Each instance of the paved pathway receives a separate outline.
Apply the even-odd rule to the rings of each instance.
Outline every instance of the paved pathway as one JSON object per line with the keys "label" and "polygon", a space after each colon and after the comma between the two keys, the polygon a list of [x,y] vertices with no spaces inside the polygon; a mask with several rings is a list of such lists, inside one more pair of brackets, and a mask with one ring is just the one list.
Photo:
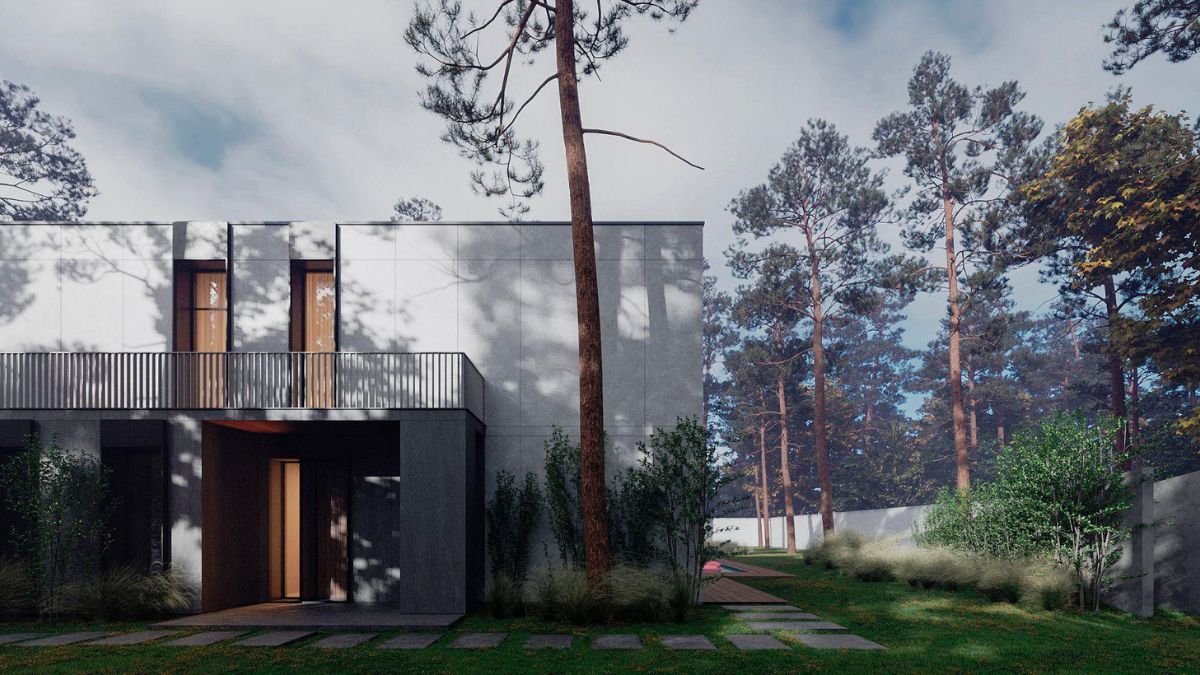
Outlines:
{"label": "paved pathway", "polygon": [[[791,606],[756,606],[743,604],[725,606],[737,612],[734,616],[753,629],[761,631],[779,631],[807,647],[822,649],[844,649],[869,650],[886,649],[883,646],[856,635],[845,632],[846,628],[835,623],[820,620],[818,615],[796,611],[798,608]],[[741,636],[729,635],[729,639],[739,650],[787,648],[784,644],[769,636]],[[764,638],[768,640],[749,640],[752,637]],[[767,641],[772,640],[779,646]]]}

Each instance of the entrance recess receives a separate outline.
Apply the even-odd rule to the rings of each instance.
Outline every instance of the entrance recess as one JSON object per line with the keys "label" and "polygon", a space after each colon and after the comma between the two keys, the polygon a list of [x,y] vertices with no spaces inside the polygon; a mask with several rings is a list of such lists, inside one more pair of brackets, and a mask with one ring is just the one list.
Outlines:
{"label": "entrance recess", "polygon": [[272,599],[300,600],[301,593],[301,463],[294,459],[271,459],[270,464],[270,476],[268,518],[268,541],[270,577],[270,595]]}

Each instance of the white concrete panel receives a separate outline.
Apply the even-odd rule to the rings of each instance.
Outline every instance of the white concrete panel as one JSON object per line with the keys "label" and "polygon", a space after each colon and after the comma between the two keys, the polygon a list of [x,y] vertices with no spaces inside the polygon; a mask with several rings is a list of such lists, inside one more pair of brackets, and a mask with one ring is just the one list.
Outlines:
{"label": "white concrete panel", "polygon": [[197,260],[219,260],[227,258],[227,223],[216,221],[196,221],[173,223],[173,243],[174,257],[178,259]]}
{"label": "white concrete panel", "polygon": [[237,224],[232,227],[233,241],[232,253],[234,260],[290,260],[289,235],[289,228],[287,224],[258,225]]}
{"label": "white concrete panel", "polygon": [[556,225],[532,224],[520,224],[521,242],[521,256],[523,260],[562,260],[569,261],[573,260],[571,233],[570,224]]}
{"label": "white concrete panel", "polygon": [[62,292],[62,346],[66,351],[120,351],[123,345],[121,316],[123,312],[123,284],[120,260],[61,260],[60,265]]}
{"label": "white concrete panel", "polygon": [[290,261],[284,260],[238,260],[232,266],[231,302],[233,337],[232,351],[287,351],[289,344],[290,300]]}
{"label": "white concrete panel", "polygon": [[485,423],[490,427],[497,425],[518,425],[520,421],[520,358],[521,354],[520,321],[521,310],[519,293],[521,262],[514,260],[466,260],[458,262],[458,336],[459,350],[464,352],[482,373],[485,381]]}
{"label": "white concrete panel", "polygon": [[339,224],[340,247],[341,260],[393,260],[395,256],[395,231],[393,226],[364,224],[359,225]]}
{"label": "white concrete panel", "polygon": [[458,258],[462,260],[519,260],[521,245],[521,226],[516,224],[497,224],[493,225],[459,225]]}
{"label": "white concrete panel", "polygon": [[[396,263],[392,260],[342,259],[339,270],[340,295],[339,324],[340,349],[344,351],[393,351],[397,349],[396,334]],[[346,232],[343,228],[343,245],[346,240]]]}
{"label": "white concrete panel", "polygon": [[675,261],[703,259],[703,227],[699,225],[647,225],[645,229],[645,257],[649,260],[660,260]]}
{"label": "white concrete panel", "polygon": [[61,290],[57,259],[39,259],[35,260],[0,260],[0,292],[4,300],[0,304],[0,351],[49,351],[60,350],[62,346],[61,303]]}
{"label": "white concrete panel", "polygon": [[646,395],[647,425],[662,426],[674,424],[678,416],[700,415],[702,403],[701,290],[702,260],[672,262],[646,260],[646,275],[649,337],[646,348]]}
{"label": "white concrete panel", "polygon": [[593,228],[594,233],[595,249],[597,260],[637,260],[644,257],[644,240],[646,228],[642,225],[598,225]]}
{"label": "white concrete panel", "polygon": [[122,342],[124,351],[169,351],[172,343],[172,282],[172,260],[168,257],[164,259],[122,261]]}
{"label": "white concrete panel", "polygon": [[398,260],[396,264],[396,325],[398,345],[401,351],[458,351],[458,286],[454,261]]}
{"label": "white concrete panel", "polygon": [[62,226],[60,257],[65,260],[106,260],[118,263],[126,254],[125,226],[92,224],[68,224]]}
{"label": "white concrete panel", "polygon": [[405,224],[395,226],[396,260],[452,260],[457,257],[458,237],[458,228],[454,225],[432,224],[425,225]]}
{"label": "white concrete panel", "polygon": [[522,348],[520,389],[522,404],[522,425],[540,425],[563,424],[578,417],[578,348],[573,265],[568,261],[550,261],[526,260],[521,263],[521,342]]}
{"label": "white concrete panel", "polygon": [[173,244],[173,226],[164,224],[135,224],[123,226],[125,250],[124,258],[132,260],[144,260],[159,259],[168,261],[172,258]]}
{"label": "white concrete panel", "polygon": [[33,225],[13,223],[5,223],[0,226],[0,260],[56,260],[60,257],[62,225]]}
{"label": "white concrete panel", "polygon": [[646,371],[647,303],[642,260],[597,260],[603,358],[605,427],[645,425]]}
{"label": "white concrete panel", "polygon": [[299,221],[291,223],[289,227],[290,258],[300,260],[333,260],[336,255],[336,225],[332,222]]}

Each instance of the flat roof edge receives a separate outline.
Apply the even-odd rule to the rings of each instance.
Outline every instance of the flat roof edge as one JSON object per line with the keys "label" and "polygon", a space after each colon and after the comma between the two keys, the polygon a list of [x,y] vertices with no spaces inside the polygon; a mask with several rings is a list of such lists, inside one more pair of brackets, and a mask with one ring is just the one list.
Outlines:
{"label": "flat roof edge", "polygon": [[[198,224],[257,225],[284,226],[294,224],[319,223],[356,226],[360,225],[379,226],[395,225],[502,226],[514,225],[547,226],[558,226],[571,225],[570,221],[473,221],[467,220],[449,221],[381,221],[361,220],[329,221],[302,220],[260,221],[228,221],[198,220],[192,221],[82,220],[80,221],[0,221],[0,228],[13,225],[32,226],[97,225],[123,226]],[[592,223],[596,226],[705,226],[705,221],[694,220],[598,220]]]}

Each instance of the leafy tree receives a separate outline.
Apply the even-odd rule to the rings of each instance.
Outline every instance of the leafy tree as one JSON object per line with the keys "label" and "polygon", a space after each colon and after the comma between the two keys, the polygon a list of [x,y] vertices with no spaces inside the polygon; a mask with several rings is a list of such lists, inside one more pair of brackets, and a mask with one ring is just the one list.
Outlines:
{"label": "leafy tree", "polygon": [[106,525],[109,516],[105,498],[108,490],[108,472],[94,456],[64,450],[55,435],[45,446],[38,434],[31,434],[26,440],[25,448],[0,466],[0,492],[13,513],[21,517],[12,534],[19,556],[26,561],[25,567],[40,612],[51,619],[56,618],[62,609],[66,577],[69,571],[88,570],[98,563],[107,544]]}
{"label": "leafy tree", "polygon": [[1200,218],[1200,163],[1196,135],[1185,116],[1160,113],[1149,107],[1133,110],[1127,92],[1118,92],[1106,105],[1085,107],[1061,131],[1052,161],[1044,176],[1025,187],[1028,226],[1025,234],[1031,250],[1048,257],[1047,273],[1060,282],[1064,297],[1084,316],[1103,323],[1112,415],[1127,417],[1125,364],[1128,359],[1152,358],[1166,379],[1190,387],[1200,379],[1196,345],[1200,343],[1200,261],[1196,256],[1195,224]]}
{"label": "leafy tree", "polygon": [[1105,42],[1116,45],[1113,52],[1104,64],[1105,69],[1117,75],[1126,73],[1142,60],[1156,53],[1163,52],[1171,63],[1183,62],[1200,51],[1200,3],[1195,0],[1138,0],[1131,8],[1119,10],[1107,27]]}
{"label": "leafy tree", "polygon": [[[741,192],[729,207],[735,217],[734,232],[740,237],[730,264],[744,275],[764,263],[768,255],[783,256],[771,264],[795,264],[799,273],[788,276],[798,283],[790,292],[793,310],[804,316],[812,325],[811,352],[812,356],[815,450],[823,530],[833,531],[833,502],[827,417],[826,324],[842,319],[878,278],[877,257],[888,249],[877,237],[877,226],[887,213],[889,202],[883,188],[883,174],[868,167],[869,152],[851,145],[848,138],[825,120],[809,120],[797,139],[769,172],[765,183]],[[752,249],[748,238],[761,239],[795,233],[803,242],[796,248],[769,247],[761,252]]]}
{"label": "leafy tree", "polygon": [[405,199],[401,199],[396,202],[393,207],[394,214],[391,218],[392,222],[403,222],[407,221],[420,222],[441,221],[443,212],[442,208],[436,203],[426,198],[418,197],[413,197]]}
{"label": "leafy tree", "polygon": [[[704,398],[701,425],[709,429],[710,409],[718,394],[718,384],[714,375],[714,368],[722,358],[724,353],[736,344],[737,337],[730,320],[732,300],[729,294],[717,289],[717,277],[706,273],[702,277],[703,311],[703,394]],[[706,272],[709,268],[706,260],[704,267]]]}
{"label": "leafy tree", "polygon": [[0,80],[0,221],[53,220],[76,220],[85,214],[87,201],[97,194],[85,160],[69,143],[76,137],[70,121],[39,109],[40,100],[25,86]]}
{"label": "leafy tree", "polygon": [[949,314],[948,357],[957,487],[965,491],[971,481],[962,377],[962,316],[959,294],[959,276],[970,251],[956,248],[956,235],[965,223],[973,223],[983,231],[975,238],[986,241],[993,238],[990,233],[1005,224],[1002,198],[1026,170],[1028,148],[1041,131],[1041,122],[1034,116],[1016,110],[1024,95],[1015,82],[1006,82],[993,89],[968,88],[950,77],[950,57],[929,51],[920,60],[908,84],[909,110],[886,115],[878,124],[873,134],[882,157],[905,156],[905,174],[917,190],[907,212],[912,221],[904,233],[907,244],[919,250],[930,251],[941,237],[945,250],[944,266]]}
{"label": "leafy tree", "polygon": [[[430,0],[418,5],[405,33],[405,40],[423,60],[416,69],[429,82],[421,98],[422,106],[447,120],[445,139],[479,166],[472,176],[473,189],[487,196],[507,195],[513,199],[504,213],[517,217],[529,208],[523,202],[544,189],[543,172],[536,141],[518,139],[515,126],[526,106],[553,82],[557,84],[571,214],[579,345],[581,468],[587,573],[590,587],[599,589],[610,567],[604,476],[602,352],[589,174],[584,142],[584,134],[605,135],[656,145],[679,158],[663,144],[617,131],[583,127],[578,88],[578,75],[596,75],[602,64],[622,51],[629,42],[624,25],[635,16],[685,21],[699,0],[608,0],[597,4],[595,15],[570,0],[495,0],[495,10],[481,17],[463,9],[459,0]],[[555,57],[552,71],[530,88],[529,95],[514,99],[511,91],[519,85],[512,64],[535,66],[540,56],[551,48]],[[485,40],[499,32],[501,46],[494,57],[481,55],[487,51]]]}

